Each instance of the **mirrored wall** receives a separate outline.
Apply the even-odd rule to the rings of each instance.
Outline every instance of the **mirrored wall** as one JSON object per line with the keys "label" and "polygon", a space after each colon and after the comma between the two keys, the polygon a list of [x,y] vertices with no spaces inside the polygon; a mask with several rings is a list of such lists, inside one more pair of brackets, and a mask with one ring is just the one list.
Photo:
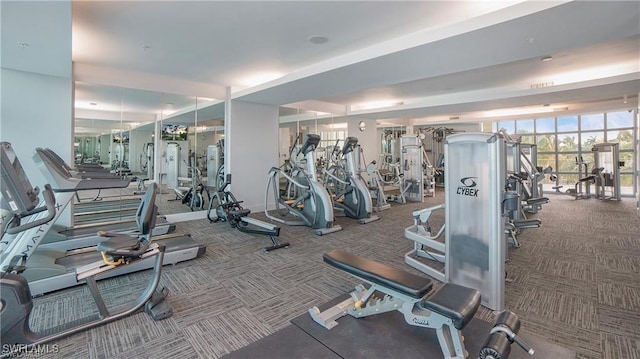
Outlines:
{"label": "mirrored wall", "polygon": [[133,181],[123,195],[135,195],[145,188],[149,180],[160,184],[162,190],[159,200],[173,202],[165,206],[165,213],[196,210],[206,207],[207,203],[200,203],[196,206],[185,205],[180,197],[190,189],[200,185],[200,190],[207,189],[208,172],[216,172],[223,161],[220,150],[212,171],[208,151],[210,147],[220,147],[224,140],[224,103],[213,99],[76,82],[75,107],[74,162],[99,164],[113,173]]}

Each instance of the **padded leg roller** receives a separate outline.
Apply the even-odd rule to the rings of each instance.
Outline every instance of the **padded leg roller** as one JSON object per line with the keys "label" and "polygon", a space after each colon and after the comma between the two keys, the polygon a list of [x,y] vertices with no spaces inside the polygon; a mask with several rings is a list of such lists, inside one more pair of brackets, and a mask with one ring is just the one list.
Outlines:
{"label": "padded leg roller", "polygon": [[520,328],[520,320],[513,312],[507,311],[503,311],[498,317],[495,325],[492,329],[488,338],[480,352],[480,359],[505,359],[509,356],[511,348],[511,344],[515,342],[517,344],[530,355],[534,355],[534,350],[525,343],[517,334]]}

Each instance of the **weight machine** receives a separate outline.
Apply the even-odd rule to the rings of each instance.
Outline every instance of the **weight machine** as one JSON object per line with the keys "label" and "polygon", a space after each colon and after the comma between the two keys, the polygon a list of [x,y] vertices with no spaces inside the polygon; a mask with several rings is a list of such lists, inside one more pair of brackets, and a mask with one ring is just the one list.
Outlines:
{"label": "weight machine", "polygon": [[594,166],[595,169],[601,169],[597,174],[595,179],[596,193],[596,197],[602,200],[621,200],[620,189],[620,167],[625,165],[619,159],[619,143],[601,143],[593,146],[592,150],[595,159]]}
{"label": "weight machine", "polygon": [[405,197],[407,201],[416,202],[423,202],[424,198],[424,188],[423,158],[422,139],[417,135],[402,135],[400,139],[401,149],[400,163],[402,175],[400,178],[400,195]]}
{"label": "weight machine", "polygon": [[[448,136],[444,143],[445,165],[445,204],[413,212],[414,225],[405,229],[405,237],[414,242],[414,248],[405,254],[405,263],[442,282],[458,284],[479,290],[482,295],[483,304],[494,310],[502,310],[504,306],[504,287],[505,275],[504,264],[506,256],[506,218],[504,212],[505,188],[505,152],[504,139],[497,134],[483,133],[461,133]],[[429,221],[432,214],[439,210],[445,210],[445,223],[434,236]],[[431,259],[442,263],[436,266],[425,263],[417,258]],[[444,234],[444,241],[440,240]]]}

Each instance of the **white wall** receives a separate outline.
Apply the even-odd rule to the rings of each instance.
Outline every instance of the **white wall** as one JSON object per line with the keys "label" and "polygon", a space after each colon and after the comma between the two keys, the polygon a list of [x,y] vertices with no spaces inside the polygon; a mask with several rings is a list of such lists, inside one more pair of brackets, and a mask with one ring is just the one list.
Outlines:
{"label": "white wall", "polygon": [[[363,170],[369,162],[376,160],[377,162],[378,155],[377,157],[378,145],[377,146],[378,139],[376,125],[376,121],[372,119],[357,118],[349,117],[347,120],[347,127],[348,125],[347,135],[351,137],[358,137],[358,143],[362,148],[365,160],[368,163],[360,163]],[[360,121],[365,122],[365,130],[360,132],[359,125]]]}
{"label": "white wall", "polygon": [[[279,111],[277,106],[265,105],[232,100],[228,117],[225,120],[225,167],[226,173],[232,173],[232,191],[239,200],[244,201],[243,207],[256,211],[265,210],[265,192],[267,176],[271,167],[278,166]],[[274,207],[271,199],[269,208]]]}
{"label": "white wall", "polygon": [[32,160],[32,156],[36,147],[48,147],[55,151],[68,163],[73,163],[72,83],[71,79],[1,68],[1,105],[0,140],[11,142],[33,186],[43,187],[45,179]]}
{"label": "white wall", "polygon": [[[635,148],[636,164],[636,191],[635,196],[637,204],[637,214],[640,218],[640,108],[636,108],[636,144]],[[637,97],[640,99],[640,92]]]}

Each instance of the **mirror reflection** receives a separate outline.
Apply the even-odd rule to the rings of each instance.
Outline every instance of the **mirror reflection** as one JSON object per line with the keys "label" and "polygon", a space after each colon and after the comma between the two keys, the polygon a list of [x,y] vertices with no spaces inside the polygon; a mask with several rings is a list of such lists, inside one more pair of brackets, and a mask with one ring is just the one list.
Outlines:
{"label": "mirror reflection", "polygon": [[[131,180],[129,187],[117,193],[119,197],[140,195],[150,180],[160,184],[159,202],[164,213],[178,213],[206,209],[209,185],[215,186],[217,172],[223,168],[224,160],[221,149],[215,156],[209,156],[210,148],[222,148],[224,141],[224,103],[213,99],[76,82],[74,161],[78,164],[95,164],[120,177]],[[198,194],[192,197],[189,193]]]}

